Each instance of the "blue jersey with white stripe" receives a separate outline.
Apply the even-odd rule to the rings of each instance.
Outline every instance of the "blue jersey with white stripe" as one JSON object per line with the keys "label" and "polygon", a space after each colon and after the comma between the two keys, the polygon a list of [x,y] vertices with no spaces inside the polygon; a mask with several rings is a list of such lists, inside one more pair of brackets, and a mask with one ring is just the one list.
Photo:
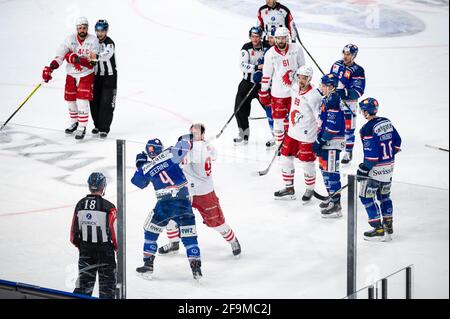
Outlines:
{"label": "blue jersey with white stripe", "polygon": [[341,100],[337,93],[334,92],[327,97],[324,97],[322,101],[321,111],[320,115],[321,125],[318,136],[326,141],[340,140],[338,141],[344,140],[345,136],[345,124],[344,113],[340,106]]}
{"label": "blue jersey with white stripe", "polygon": [[365,72],[362,67],[355,63],[350,66],[346,66],[343,60],[340,60],[332,65],[330,73],[336,74],[344,87],[345,91],[345,97],[342,97],[346,100],[357,100],[364,94],[365,90],[366,83]]}
{"label": "blue jersey with white stripe", "polygon": [[157,196],[162,196],[170,194],[173,194],[187,185],[187,180],[179,164],[180,164],[190,149],[190,142],[184,140],[180,140],[175,147],[171,147],[165,150],[156,157],[143,164],[141,168],[137,169],[131,181],[133,184],[142,189],[152,183]]}
{"label": "blue jersey with white stripe", "polygon": [[364,165],[369,168],[373,168],[375,166],[384,166],[395,163],[395,154],[400,151],[401,144],[402,140],[397,131],[389,119],[381,117],[377,117],[367,122],[361,129],[360,133],[363,144],[364,152]]}

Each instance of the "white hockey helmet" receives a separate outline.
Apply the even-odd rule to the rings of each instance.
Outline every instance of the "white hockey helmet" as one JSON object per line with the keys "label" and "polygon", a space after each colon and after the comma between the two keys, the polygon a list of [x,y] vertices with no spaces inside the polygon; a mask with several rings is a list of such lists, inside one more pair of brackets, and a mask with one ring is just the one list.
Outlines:
{"label": "white hockey helmet", "polygon": [[289,37],[290,33],[288,29],[285,27],[278,27],[275,32],[274,37],[285,37],[283,36]]}
{"label": "white hockey helmet", "polygon": [[86,17],[80,17],[76,19],[76,25],[77,27],[81,25],[85,25],[87,26],[89,25],[88,20]]}
{"label": "white hockey helmet", "polygon": [[298,69],[296,73],[296,76],[299,77],[301,75],[308,77],[310,81],[312,79],[313,75],[314,72],[312,67],[310,66],[304,65]]}

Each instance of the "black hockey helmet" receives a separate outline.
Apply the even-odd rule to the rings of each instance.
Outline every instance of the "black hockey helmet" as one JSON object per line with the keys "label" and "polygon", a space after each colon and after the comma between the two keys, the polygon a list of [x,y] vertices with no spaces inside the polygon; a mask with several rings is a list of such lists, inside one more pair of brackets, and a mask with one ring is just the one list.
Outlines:
{"label": "black hockey helmet", "polygon": [[93,192],[103,191],[106,187],[106,178],[103,173],[99,172],[94,172],[90,174],[90,175],[87,182],[88,182],[89,190]]}
{"label": "black hockey helmet", "polygon": [[109,24],[107,20],[105,19],[99,19],[95,25],[95,31],[108,31],[109,27]]}
{"label": "black hockey helmet", "polygon": [[253,36],[252,35],[252,34],[256,34],[260,36],[261,37],[263,33],[263,30],[259,27],[261,26],[256,26],[252,27],[249,31],[249,37]]}

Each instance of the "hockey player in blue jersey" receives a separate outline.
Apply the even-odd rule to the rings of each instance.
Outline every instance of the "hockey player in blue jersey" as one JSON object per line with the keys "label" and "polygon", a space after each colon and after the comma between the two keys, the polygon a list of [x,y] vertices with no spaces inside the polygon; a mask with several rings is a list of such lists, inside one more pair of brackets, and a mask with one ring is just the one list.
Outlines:
{"label": "hockey player in blue jersey", "polygon": [[332,65],[330,73],[336,74],[339,78],[340,83],[336,91],[347,106],[343,105],[342,107],[345,115],[346,145],[346,152],[342,159],[342,164],[348,164],[352,159],[353,150],[355,141],[355,137],[356,119],[358,100],[364,93],[366,84],[365,73],[364,69],[355,62],[359,49],[355,44],[347,44],[343,50],[343,58]]}
{"label": "hockey player in blue jersey", "polygon": [[192,135],[181,136],[175,147],[170,147],[164,150],[163,145],[159,139],[149,140],[146,146],[146,151],[136,155],[136,165],[137,169],[131,181],[135,186],[144,189],[152,182],[157,198],[157,204],[147,218],[144,225],[145,239],[143,255],[144,265],[136,269],[138,275],[146,279],[150,279],[153,272],[153,265],[157,248],[157,239],[170,220],[174,220],[179,226],[181,240],[184,244],[193,274],[194,279],[200,279],[202,275],[201,269],[200,250],[198,246],[195,221],[185,175],[179,165],[188,152],[192,147]]}
{"label": "hockey player in blue jersey", "polygon": [[363,144],[364,152],[364,162],[360,164],[357,174],[357,179],[361,183],[360,192],[360,199],[366,210],[369,218],[369,223],[374,229],[364,233],[364,239],[372,241],[383,241],[390,240],[393,233],[393,205],[390,197],[392,176],[394,168],[395,156],[401,149],[401,139],[397,131],[389,119],[377,116],[379,104],[377,100],[372,98],[368,98],[359,103],[363,116],[369,121],[361,128],[360,133]]}
{"label": "hockey player in blue jersey", "polygon": [[340,192],[341,187],[339,163],[340,153],[345,147],[345,125],[344,114],[340,106],[341,99],[336,92],[339,80],[335,74],[327,74],[322,79],[322,92],[324,96],[322,103],[322,108],[320,116],[321,125],[319,131],[317,139],[313,146],[313,151],[319,158],[319,164],[327,190],[330,198],[320,204],[321,212],[323,218],[335,218],[342,217],[342,210],[340,201],[341,197]]}

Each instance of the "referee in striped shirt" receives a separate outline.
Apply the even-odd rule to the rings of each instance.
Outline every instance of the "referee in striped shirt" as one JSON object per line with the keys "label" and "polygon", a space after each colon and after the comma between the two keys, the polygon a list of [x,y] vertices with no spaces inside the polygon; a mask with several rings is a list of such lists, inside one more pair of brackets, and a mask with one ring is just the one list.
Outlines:
{"label": "referee in striped shirt", "polygon": [[116,102],[117,82],[117,75],[115,55],[115,45],[111,38],[107,36],[109,25],[107,21],[103,19],[98,21],[95,26],[95,31],[100,43],[101,49],[97,58],[98,60],[96,67],[94,87],[94,99],[90,103],[91,114],[95,127],[92,131],[92,134],[96,135],[98,134],[103,140],[109,134]]}

